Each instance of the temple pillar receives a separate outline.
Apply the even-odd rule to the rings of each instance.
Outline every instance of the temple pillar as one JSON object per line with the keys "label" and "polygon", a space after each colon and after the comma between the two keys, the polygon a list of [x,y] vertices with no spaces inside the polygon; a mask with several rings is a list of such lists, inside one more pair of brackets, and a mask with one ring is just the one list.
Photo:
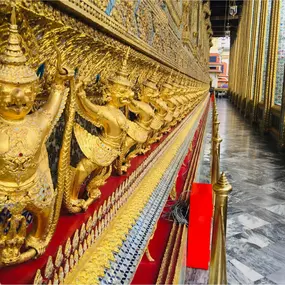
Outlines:
{"label": "temple pillar", "polygon": [[258,43],[259,30],[260,18],[260,12],[261,2],[259,1],[254,1],[253,6],[252,26],[251,33],[250,42],[249,57],[248,76],[246,92],[245,97],[246,97],[245,106],[245,116],[250,116],[252,112],[252,108],[254,89],[254,84],[256,73],[256,63],[257,59]]}
{"label": "temple pillar", "polygon": [[240,56],[241,56],[242,76],[240,97],[239,104],[240,111],[242,112],[245,110],[245,106],[247,90],[249,82],[248,78],[249,74],[250,58],[251,41],[252,25],[253,15],[254,1],[250,0],[245,2],[246,6],[245,7],[246,9],[245,14],[246,12],[246,17],[245,22],[244,22],[242,27],[241,27],[243,31],[242,36],[243,38],[242,43],[243,47],[243,51]]}
{"label": "temple pillar", "polygon": [[271,108],[274,104],[274,100],[276,89],[276,75],[278,60],[278,49],[279,37],[280,21],[280,17],[281,1],[272,1],[271,21],[270,26],[270,37],[268,49],[268,56],[266,70],[266,77],[265,81],[266,83],[265,87],[264,102],[264,107],[263,118],[262,122],[261,127],[262,132],[268,132],[270,128],[271,124]]}
{"label": "temple pillar", "polygon": [[266,48],[268,44],[269,36],[269,31],[271,8],[272,1],[265,0],[261,2],[260,21],[259,29],[258,42],[257,62],[256,65],[256,75],[254,83],[253,106],[253,110],[251,118],[251,122],[258,122],[258,105],[263,99],[263,93],[265,84],[264,80],[264,76],[266,72],[265,66],[266,64],[267,50]]}
{"label": "temple pillar", "polygon": [[282,149],[283,148],[285,147],[285,80],[283,80],[283,94],[282,99],[281,112],[280,121],[279,138],[279,145]]}

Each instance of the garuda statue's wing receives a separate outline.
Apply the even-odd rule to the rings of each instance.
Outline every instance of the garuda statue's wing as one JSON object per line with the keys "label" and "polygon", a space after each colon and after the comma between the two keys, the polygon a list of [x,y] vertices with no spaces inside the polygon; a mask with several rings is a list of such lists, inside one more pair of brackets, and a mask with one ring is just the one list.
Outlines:
{"label": "garuda statue's wing", "polygon": [[128,127],[127,134],[133,139],[137,142],[139,143],[143,143],[147,140],[148,136],[148,130],[146,130],[134,122],[128,120]]}
{"label": "garuda statue's wing", "polygon": [[77,141],[81,150],[88,159],[100,166],[107,166],[111,164],[116,158],[119,154],[119,151],[107,145],[97,136],[92,135],[79,125],[80,124],[75,123],[74,126],[74,133]]}
{"label": "garuda statue's wing", "polygon": [[103,126],[100,122],[99,120],[96,120],[89,115],[84,109],[80,103],[79,99],[77,97],[76,99],[76,112],[83,118],[88,121],[95,126],[99,128],[103,127]]}
{"label": "garuda statue's wing", "polygon": [[157,115],[155,115],[152,121],[150,126],[152,129],[157,131],[158,130],[162,127],[163,123],[164,122],[160,120]]}

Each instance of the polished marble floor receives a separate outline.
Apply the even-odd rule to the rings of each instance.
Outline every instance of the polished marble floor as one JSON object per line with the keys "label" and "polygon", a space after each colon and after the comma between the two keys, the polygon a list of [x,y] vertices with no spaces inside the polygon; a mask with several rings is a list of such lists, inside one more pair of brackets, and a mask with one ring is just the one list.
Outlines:
{"label": "polished marble floor", "polygon": [[[225,99],[217,99],[220,123],[220,134],[223,139],[221,146],[221,171],[224,171],[233,187],[229,200],[227,236],[227,268],[229,284],[285,284],[285,154],[278,152],[273,143],[268,137],[264,137],[248,123],[244,119],[238,111]],[[202,271],[188,270],[188,284],[207,284],[207,273]],[[206,151],[204,155],[206,161],[210,160]],[[208,171],[205,167],[203,171],[205,176]]]}

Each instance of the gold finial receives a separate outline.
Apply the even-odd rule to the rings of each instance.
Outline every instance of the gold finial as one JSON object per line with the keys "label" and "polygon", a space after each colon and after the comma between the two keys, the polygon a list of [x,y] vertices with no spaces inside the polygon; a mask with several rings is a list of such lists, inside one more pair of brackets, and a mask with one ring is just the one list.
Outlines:
{"label": "gold finial", "polygon": [[11,22],[9,28],[9,34],[6,47],[4,53],[0,57],[0,82],[13,83],[18,84],[22,84],[31,83],[37,80],[36,73],[29,67],[25,65],[27,60],[22,50],[21,45],[21,37],[18,32],[18,28],[16,22],[16,12],[13,6],[11,16]]}
{"label": "gold finial", "polygon": [[173,73],[173,69],[172,69],[169,76],[168,77],[166,81],[166,83],[170,83],[171,82],[171,78]]}
{"label": "gold finial", "polygon": [[178,83],[179,81],[180,71],[178,71],[177,75],[174,81],[174,82]]}
{"label": "gold finial", "polygon": [[152,78],[156,78],[155,77],[160,66],[161,65],[157,64],[152,76]]}
{"label": "gold finial", "polygon": [[128,78],[127,69],[127,63],[129,56],[130,51],[130,47],[128,47],[124,58],[123,61],[121,70],[116,72],[115,77],[110,79],[111,82],[123,85],[130,87],[132,86],[132,85]]}
{"label": "gold finial", "polygon": [[[149,87],[155,90],[157,90],[157,86],[156,85],[158,80],[156,79],[156,75],[159,68],[159,64],[157,64],[155,70],[154,69],[153,73],[148,72],[147,77],[146,75],[147,79],[144,83],[144,87],[145,86]],[[151,77],[150,75],[151,73]]]}
{"label": "gold finial", "polygon": [[127,69],[127,63],[130,51],[130,46],[128,46],[124,59],[123,58],[122,70],[124,73]]}
{"label": "gold finial", "polygon": [[151,77],[149,73],[148,72],[147,79],[144,83],[144,85],[156,90],[157,88],[156,84],[158,83],[158,79],[156,78],[157,72],[160,66],[161,65],[157,64],[155,69],[151,75]]}
{"label": "gold finial", "polygon": [[15,6],[12,7],[11,19],[11,23],[12,25],[16,25],[16,15]]}
{"label": "gold finial", "polygon": [[232,186],[230,185],[224,172],[223,171],[218,181],[213,187],[214,191],[217,192],[222,193],[220,194],[224,193],[225,194],[232,191]]}

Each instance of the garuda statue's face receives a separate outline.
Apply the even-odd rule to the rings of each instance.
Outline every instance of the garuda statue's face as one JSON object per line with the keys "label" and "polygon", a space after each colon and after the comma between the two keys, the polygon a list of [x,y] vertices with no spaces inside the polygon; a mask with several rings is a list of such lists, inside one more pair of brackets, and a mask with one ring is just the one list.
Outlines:
{"label": "garuda statue's face", "polygon": [[25,84],[5,83],[0,83],[0,116],[5,119],[10,120],[20,120],[24,118],[31,110],[33,105],[36,94],[35,85],[30,83]]}
{"label": "garuda statue's face", "polygon": [[145,98],[150,99],[158,97],[159,93],[158,94],[158,90],[151,88],[147,86],[146,85],[143,89],[143,94],[142,94]]}
{"label": "garuda statue's face", "polygon": [[162,86],[161,91],[161,95],[164,97],[170,97],[171,93],[172,95],[172,90],[166,86]]}
{"label": "garuda statue's face", "polygon": [[114,83],[109,89],[113,100],[116,102],[117,107],[122,107],[129,104],[134,95],[134,93],[129,86],[117,83]]}

